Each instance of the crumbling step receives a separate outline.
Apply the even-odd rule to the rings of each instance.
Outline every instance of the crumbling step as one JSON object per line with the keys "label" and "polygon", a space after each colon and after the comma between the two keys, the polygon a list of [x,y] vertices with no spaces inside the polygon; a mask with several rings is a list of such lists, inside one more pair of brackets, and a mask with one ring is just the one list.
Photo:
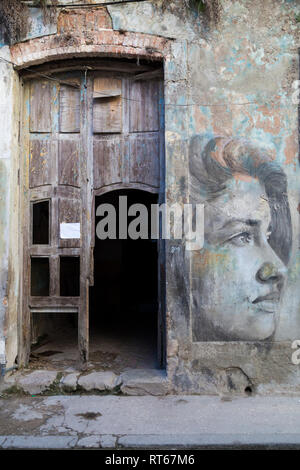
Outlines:
{"label": "crumbling step", "polygon": [[153,395],[155,396],[166,395],[168,391],[168,383],[165,372],[160,370],[150,369],[130,369],[121,374],[120,378],[121,384],[121,390],[124,394],[129,395]]}
{"label": "crumbling step", "polygon": [[87,373],[73,372],[69,373],[58,371],[41,370],[29,371],[17,371],[5,377],[0,387],[0,392],[5,393],[23,393],[29,395],[41,395],[67,393],[93,393],[97,392],[106,393],[120,393],[133,396],[150,395],[160,396],[168,394],[168,383],[166,375],[163,371],[152,369],[128,369],[118,375],[111,371],[96,372],[92,371]]}

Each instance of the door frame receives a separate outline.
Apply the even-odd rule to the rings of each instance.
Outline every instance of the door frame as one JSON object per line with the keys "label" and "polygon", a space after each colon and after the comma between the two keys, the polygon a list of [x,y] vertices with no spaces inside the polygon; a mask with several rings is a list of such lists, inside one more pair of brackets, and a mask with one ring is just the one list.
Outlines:
{"label": "door frame", "polygon": [[[93,191],[93,182],[89,175],[93,175],[92,166],[92,160],[93,152],[92,147],[91,128],[88,124],[91,118],[92,108],[88,106],[89,100],[88,93],[92,93],[85,82],[82,93],[86,93],[83,110],[83,132],[86,136],[87,148],[85,149],[87,157],[86,165],[82,168],[82,180],[86,180],[86,185],[82,185],[82,208],[86,210],[81,220],[82,226],[82,243],[80,255],[80,296],[77,308],[78,316],[78,342],[81,366],[85,369],[88,361],[89,323],[89,288],[93,283],[93,271],[94,223],[94,211],[95,196],[110,191],[109,186]],[[19,77],[21,85],[20,138],[20,199],[19,203],[20,223],[20,273],[19,296],[18,333],[18,367],[28,365],[31,345],[30,339],[31,335],[31,312],[28,301],[29,279],[25,274],[29,272],[29,257],[26,251],[28,244],[28,218],[27,214],[28,198],[28,168],[26,168],[26,160],[29,154],[29,121],[30,117],[28,109],[29,87],[23,85],[38,73],[39,65],[36,72],[33,67],[30,71],[26,71]],[[164,240],[158,239],[159,253],[158,327],[159,335],[158,339],[159,365],[162,369],[166,367],[166,283],[165,244]],[[138,183],[132,184],[111,185],[115,189],[124,189],[128,188],[145,190],[149,192],[158,193],[158,202],[162,204],[165,200],[165,156],[164,121],[164,86],[162,86],[159,101],[160,136],[160,173],[159,177],[160,183],[159,189],[143,184]],[[76,58],[72,63],[69,70],[64,61],[56,66],[55,72],[59,72],[60,67],[66,72],[87,71],[89,67],[84,65],[84,59]],[[121,58],[116,58],[113,63],[111,71],[116,72],[116,63],[120,62],[120,73],[124,65]],[[42,64],[43,74],[51,70],[52,63]],[[158,64],[162,67],[162,61],[158,60],[153,66],[157,68]],[[98,59],[101,71],[101,57]],[[109,67],[106,61],[105,67]]]}
{"label": "door frame", "polygon": [[[157,281],[158,283],[157,298],[158,303],[157,308],[157,364],[159,369],[166,369],[166,270],[165,261],[166,263],[165,242],[161,236],[161,223],[160,225],[160,235],[157,241],[158,256],[157,261],[157,268],[158,272]],[[93,191],[92,214],[92,226],[91,249],[91,266],[92,280],[90,286],[94,285],[94,261],[93,253],[95,245],[95,233],[96,229],[95,220],[95,200],[97,196],[101,196],[108,193],[120,190],[139,190],[153,194],[157,194],[158,200],[158,204],[164,203],[164,193],[150,186],[138,183],[128,183],[126,184],[113,184],[103,188]]]}

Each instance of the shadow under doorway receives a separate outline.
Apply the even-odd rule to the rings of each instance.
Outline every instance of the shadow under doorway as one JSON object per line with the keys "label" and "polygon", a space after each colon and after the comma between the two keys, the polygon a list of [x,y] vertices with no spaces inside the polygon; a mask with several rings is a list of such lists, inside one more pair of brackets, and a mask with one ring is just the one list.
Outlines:
{"label": "shadow under doorway", "polygon": [[[128,368],[141,369],[151,369],[158,368],[157,355],[158,293],[158,240],[151,240],[150,234],[151,220],[150,222],[151,204],[157,204],[157,195],[143,191],[130,189],[113,191],[100,196],[96,196],[95,205],[95,212],[100,204],[111,204],[116,209],[117,233],[117,239],[110,239],[100,240],[95,233],[94,262],[94,286],[90,288],[90,348],[89,361],[103,370],[111,370],[118,373]],[[143,204],[148,210],[148,219],[149,235],[148,239],[119,239],[119,196],[127,196],[127,205],[128,209],[132,204]],[[95,215],[95,228],[102,218]],[[128,217],[128,224],[137,217]]]}

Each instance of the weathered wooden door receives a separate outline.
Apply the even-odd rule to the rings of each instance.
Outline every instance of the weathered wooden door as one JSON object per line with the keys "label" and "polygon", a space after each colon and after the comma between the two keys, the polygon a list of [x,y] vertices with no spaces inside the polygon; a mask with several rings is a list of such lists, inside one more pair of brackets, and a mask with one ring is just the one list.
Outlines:
{"label": "weathered wooden door", "polygon": [[[164,202],[165,179],[164,168],[164,108],[163,81],[159,79],[142,79],[124,74],[114,75],[95,73],[90,77],[91,104],[93,119],[93,180],[94,196],[122,188],[134,188],[158,194],[158,202]],[[159,239],[158,244],[158,320],[158,353],[157,362],[160,367],[165,367],[165,270],[164,241]]]}
{"label": "weathered wooden door", "polygon": [[[80,72],[56,76],[51,79],[37,78],[25,81],[25,96],[22,122],[23,140],[21,175],[23,190],[21,205],[23,216],[23,281],[21,289],[22,307],[20,311],[19,364],[27,364],[30,352],[30,320],[32,312],[77,312],[79,348],[81,363],[85,364],[88,357],[88,290],[93,281],[92,259],[94,234],[93,201],[95,196],[110,190],[124,188],[136,188],[158,193],[161,203],[164,197],[163,100],[163,89],[161,80],[136,80],[133,74],[105,72],[90,72],[86,69]],[[159,363],[163,365],[164,312],[161,306],[159,312]]]}
{"label": "weathered wooden door", "polygon": [[30,317],[32,312],[74,312],[78,314],[79,351],[82,364],[86,361],[88,350],[88,262],[91,215],[89,211],[88,194],[91,193],[87,176],[88,159],[87,142],[87,104],[84,74],[67,75],[58,81],[45,79],[35,79],[25,83],[25,102],[23,117],[23,163],[21,167],[24,192],[21,201],[23,216],[23,273],[21,323],[19,351],[19,362],[24,365],[28,362],[30,350]]}

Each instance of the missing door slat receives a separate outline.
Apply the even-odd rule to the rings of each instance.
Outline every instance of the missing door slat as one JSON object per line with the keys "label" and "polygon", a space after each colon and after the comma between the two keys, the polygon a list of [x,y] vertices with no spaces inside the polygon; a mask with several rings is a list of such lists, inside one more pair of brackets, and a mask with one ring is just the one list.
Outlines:
{"label": "missing door slat", "polygon": [[60,256],[60,296],[80,296],[80,257],[64,256]]}
{"label": "missing door slat", "polygon": [[43,201],[37,202],[32,204],[32,244],[36,244],[47,245],[49,244],[49,201]]}
{"label": "missing door slat", "polygon": [[49,258],[43,257],[39,258],[34,256],[31,260],[31,296],[49,296]]}

